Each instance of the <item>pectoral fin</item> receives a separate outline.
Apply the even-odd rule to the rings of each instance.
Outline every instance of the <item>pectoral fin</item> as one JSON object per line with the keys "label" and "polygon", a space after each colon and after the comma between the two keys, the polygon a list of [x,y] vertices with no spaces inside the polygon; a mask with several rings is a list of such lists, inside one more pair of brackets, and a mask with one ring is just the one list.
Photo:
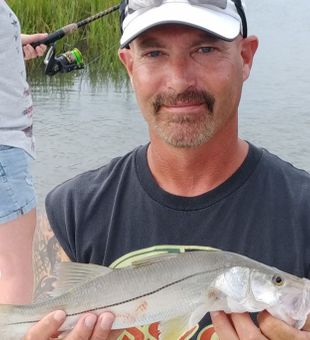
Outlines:
{"label": "pectoral fin", "polygon": [[182,336],[189,332],[192,336],[197,331],[199,322],[203,317],[205,315],[206,311],[205,307],[201,306],[201,307],[197,308],[193,313],[181,316],[177,318],[160,323],[159,328],[160,333],[159,338],[161,340],[165,340],[178,339]]}

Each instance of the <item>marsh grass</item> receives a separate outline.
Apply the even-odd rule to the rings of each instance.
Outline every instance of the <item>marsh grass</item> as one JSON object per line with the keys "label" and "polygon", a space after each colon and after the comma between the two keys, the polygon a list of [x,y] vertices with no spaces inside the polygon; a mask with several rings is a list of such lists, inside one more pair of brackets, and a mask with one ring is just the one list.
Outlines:
{"label": "marsh grass", "polygon": [[[99,80],[102,77],[111,77],[117,79],[121,78],[125,75],[117,56],[120,35],[119,22],[119,13],[117,11],[89,24],[70,35],[57,42],[56,46],[57,50],[57,54],[64,52],[77,46],[83,54],[86,68],[92,78]],[[14,11],[20,20],[23,33],[45,32],[50,33],[70,23],[77,22],[119,3],[114,0],[71,0],[67,1],[61,0],[8,0],[8,3]],[[28,67],[32,70],[41,67],[37,61],[28,64]]]}

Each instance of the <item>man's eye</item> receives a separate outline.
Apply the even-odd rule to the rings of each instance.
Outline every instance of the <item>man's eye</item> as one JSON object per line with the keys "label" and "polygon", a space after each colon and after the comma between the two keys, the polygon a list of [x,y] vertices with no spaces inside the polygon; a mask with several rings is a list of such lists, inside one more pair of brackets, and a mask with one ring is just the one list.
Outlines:
{"label": "man's eye", "polygon": [[199,53],[209,53],[213,51],[215,49],[212,47],[200,47],[198,50]]}
{"label": "man's eye", "polygon": [[151,51],[147,53],[146,54],[147,57],[155,58],[161,55],[161,52],[159,51]]}

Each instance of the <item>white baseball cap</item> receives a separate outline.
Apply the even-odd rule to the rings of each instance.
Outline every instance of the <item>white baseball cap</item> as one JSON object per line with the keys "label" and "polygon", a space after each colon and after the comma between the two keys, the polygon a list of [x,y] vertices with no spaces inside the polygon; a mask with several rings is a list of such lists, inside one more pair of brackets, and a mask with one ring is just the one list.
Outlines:
{"label": "white baseball cap", "polygon": [[150,28],[165,24],[182,24],[201,29],[215,36],[228,41],[232,41],[241,33],[245,38],[247,34],[247,24],[244,9],[244,4],[242,0],[123,0],[120,7],[121,15],[121,24],[122,34],[120,42],[121,48],[127,47],[129,43],[141,34]]}

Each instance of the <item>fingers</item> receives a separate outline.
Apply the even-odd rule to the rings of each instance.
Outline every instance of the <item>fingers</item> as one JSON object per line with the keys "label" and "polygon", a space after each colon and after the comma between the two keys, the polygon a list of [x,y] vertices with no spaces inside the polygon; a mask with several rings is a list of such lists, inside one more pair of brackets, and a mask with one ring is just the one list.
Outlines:
{"label": "fingers", "polygon": [[304,327],[303,325],[303,330],[310,332],[310,315],[308,315],[308,317],[306,321]]}
{"label": "fingers", "polygon": [[231,319],[235,329],[240,339],[249,339],[266,340],[266,338],[262,333],[260,329],[256,326],[251,318],[249,313],[244,313],[240,314],[238,313],[235,313],[231,314]]}
{"label": "fingers", "polygon": [[88,313],[81,317],[76,325],[73,329],[65,338],[65,340],[113,340],[117,338],[121,331],[111,331],[112,326],[115,318],[112,313],[107,312],[102,314],[98,317],[96,315]]}
{"label": "fingers", "polygon": [[43,56],[47,48],[47,46],[42,44],[38,46],[35,48],[32,47],[31,44],[32,43],[42,40],[47,37],[47,33],[39,33],[37,34],[28,35],[24,34],[21,34],[21,39],[23,47],[24,57],[25,60],[27,60]]}
{"label": "fingers", "polygon": [[105,340],[107,339],[112,340],[117,338],[117,337],[122,331],[111,331],[112,326],[115,318],[113,314],[108,312],[100,315],[97,322],[91,338],[91,340]]}
{"label": "fingers", "polygon": [[284,322],[273,317],[268,313],[268,312],[264,311],[258,314],[258,320],[259,326],[263,334],[268,338],[275,340],[289,340],[296,339],[294,340],[301,339],[310,339],[310,333],[302,332],[288,325]]}
{"label": "fingers", "polygon": [[24,60],[28,60],[43,56],[46,50],[46,45],[40,45],[35,48],[35,49],[29,44],[24,46],[23,45],[24,59]]}
{"label": "fingers", "polygon": [[221,340],[238,340],[237,334],[228,316],[228,315],[223,312],[214,312],[210,313],[213,325],[218,336]]}
{"label": "fingers", "polygon": [[35,50],[37,57],[40,57],[44,55],[47,48],[47,46],[42,44],[38,46],[35,49]]}
{"label": "fingers", "polygon": [[248,313],[241,313],[243,314],[235,313],[228,315],[223,312],[216,312],[211,314],[212,321],[216,332],[218,336],[221,340],[247,340],[251,339],[260,340],[266,340],[266,337],[262,334],[260,330],[254,323]]}
{"label": "fingers", "polygon": [[[110,331],[115,318],[112,313],[107,312],[102,314],[97,318],[95,314],[88,313],[82,316],[72,330],[63,338],[66,340],[115,340],[122,331],[121,330],[115,331]],[[29,330],[23,340],[49,340],[58,336],[58,330],[63,323],[66,317],[65,311],[57,311],[49,314],[36,324]]]}
{"label": "fingers", "polygon": [[73,329],[65,338],[67,340],[87,340],[92,339],[91,337],[95,327],[97,321],[97,317],[93,314],[87,313],[80,318],[76,325]]}
{"label": "fingers", "polygon": [[29,330],[24,338],[26,340],[48,340],[52,337],[58,336],[57,335],[57,331],[64,321],[66,317],[66,315],[64,311],[59,310],[49,314],[45,317],[39,322],[37,323]]}

